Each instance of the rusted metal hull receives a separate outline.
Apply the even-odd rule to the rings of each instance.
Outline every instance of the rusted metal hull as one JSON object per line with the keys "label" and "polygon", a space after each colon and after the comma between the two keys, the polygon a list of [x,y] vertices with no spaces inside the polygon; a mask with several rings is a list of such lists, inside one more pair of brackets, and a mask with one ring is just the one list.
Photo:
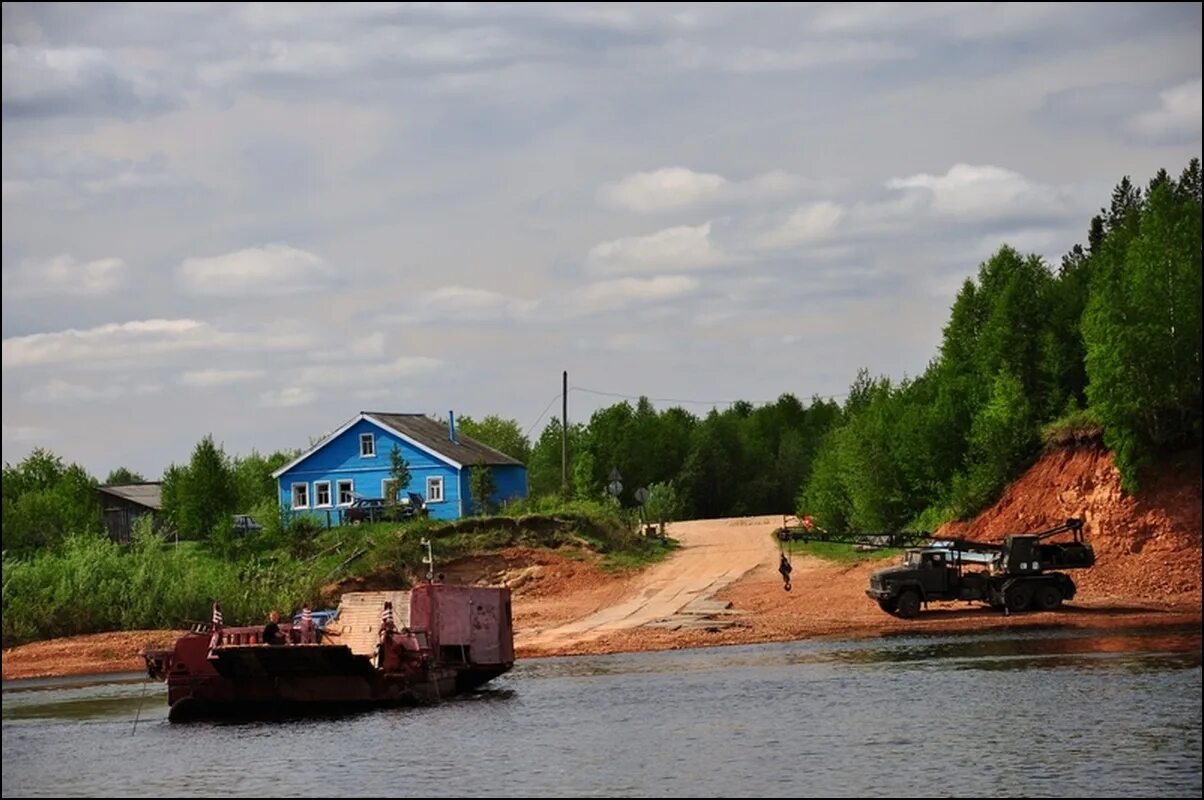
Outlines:
{"label": "rusted metal hull", "polygon": [[375,707],[427,704],[475,689],[512,668],[513,646],[508,590],[468,589],[435,585],[416,590],[410,620],[422,622],[421,639],[410,632],[383,632],[379,649],[371,656],[340,644],[303,644],[269,645],[256,643],[255,628],[221,628],[217,633],[201,630],[181,636],[173,649],[144,652],[150,674],[167,682],[170,721],[228,717],[267,717],[320,713],[341,713]]}

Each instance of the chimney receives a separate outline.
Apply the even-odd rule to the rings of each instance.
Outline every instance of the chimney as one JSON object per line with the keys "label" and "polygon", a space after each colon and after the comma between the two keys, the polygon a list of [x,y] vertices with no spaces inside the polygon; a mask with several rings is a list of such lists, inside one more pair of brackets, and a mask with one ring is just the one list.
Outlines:
{"label": "chimney", "polygon": [[458,444],[456,436],[455,422],[454,417],[454,412],[449,410],[449,438],[451,442]]}

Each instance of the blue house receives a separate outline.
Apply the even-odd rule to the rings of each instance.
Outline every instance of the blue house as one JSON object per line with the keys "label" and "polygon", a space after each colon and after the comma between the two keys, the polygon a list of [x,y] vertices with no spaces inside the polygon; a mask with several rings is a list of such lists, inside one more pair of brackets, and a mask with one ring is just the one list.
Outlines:
{"label": "blue house", "polygon": [[484,444],[457,434],[451,413],[447,423],[419,414],[361,412],[306,452],[272,474],[278,484],[279,503],[295,512],[309,513],[333,524],[341,522],[343,510],[360,498],[387,498],[391,487],[391,453],[396,445],[407,464],[411,479],[409,485],[400,490],[419,493],[424,499],[431,519],[455,519],[475,513],[475,499],[471,497],[469,484],[470,470],[483,463],[492,471],[495,492],[491,500],[495,508],[506,501],[527,497],[527,469],[521,462]]}

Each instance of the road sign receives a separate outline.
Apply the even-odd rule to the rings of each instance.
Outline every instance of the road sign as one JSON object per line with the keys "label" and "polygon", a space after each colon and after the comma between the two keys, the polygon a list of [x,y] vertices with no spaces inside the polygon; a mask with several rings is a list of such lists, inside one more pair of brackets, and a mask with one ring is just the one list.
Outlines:
{"label": "road sign", "polygon": [[635,498],[638,503],[643,504],[647,501],[649,494],[648,489],[641,487],[635,493]]}

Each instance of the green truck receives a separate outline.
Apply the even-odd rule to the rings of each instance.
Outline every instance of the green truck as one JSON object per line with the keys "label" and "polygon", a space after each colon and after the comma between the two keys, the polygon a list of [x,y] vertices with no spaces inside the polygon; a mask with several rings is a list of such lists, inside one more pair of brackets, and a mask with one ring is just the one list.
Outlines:
{"label": "green truck", "polygon": [[[886,612],[904,618],[915,618],[929,603],[943,601],[980,602],[1011,613],[1032,610],[1053,611],[1076,595],[1075,582],[1061,570],[1088,568],[1095,563],[1093,548],[1083,540],[1083,520],[1072,517],[1062,524],[1040,532],[1006,535],[1002,543],[987,543],[956,539],[928,538],[925,545],[906,549],[903,564],[873,572],[866,593]],[[867,541],[881,547],[915,538],[917,534],[833,534],[810,530],[802,532],[784,528],[778,538],[841,542],[865,546]],[[1068,540],[1052,541],[1061,534],[1069,534]]]}

